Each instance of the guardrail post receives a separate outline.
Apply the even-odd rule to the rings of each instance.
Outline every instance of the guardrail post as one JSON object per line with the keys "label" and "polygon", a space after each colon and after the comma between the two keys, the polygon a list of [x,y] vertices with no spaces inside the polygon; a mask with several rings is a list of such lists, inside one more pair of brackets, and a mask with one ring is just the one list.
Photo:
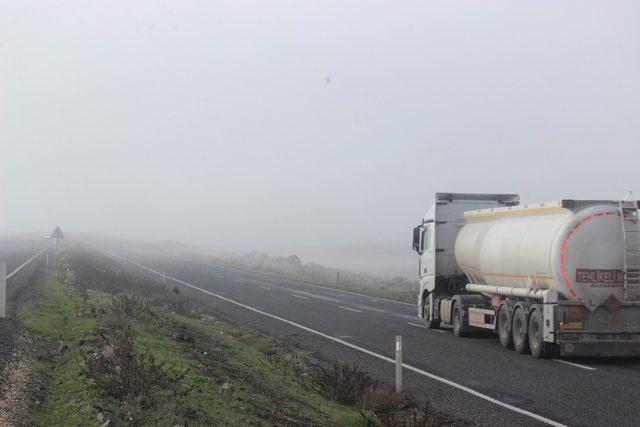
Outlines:
{"label": "guardrail post", "polygon": [[395,344],[396,366],[396,380],[395,378],[396,392],[401,393],[403,388],[402,377],[402,336],[396,336]]}
{"label": "guardrail post", "polygon": [[0,262],[0,318],[6,318],[6,262]]}

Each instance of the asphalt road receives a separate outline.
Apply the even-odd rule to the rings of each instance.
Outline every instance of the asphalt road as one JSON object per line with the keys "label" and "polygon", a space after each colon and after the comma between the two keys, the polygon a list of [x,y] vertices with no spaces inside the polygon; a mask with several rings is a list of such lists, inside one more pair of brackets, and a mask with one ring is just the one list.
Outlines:
{"label": "asphalt road", "polygon": [[[43,240],[8,240],[0,241],[0,261],[7,262],[6,301],[6,308],[7,318],[0,318],[0,374],[3,370],[6,362],[10,356],[15,344],[15,339],[19,332],[21,327],[19,323],[12,319],[16,306],[21,299],[29,298],[29,294],[20,291],[26,290],[33,280],[44,259],[41,252],[45,247],[47,242]],[[0,383],[0,395],[4,392],[2,385]],[[42,255],[34,258],[37,253]]]}
{"label": "asphalt road", "polygon": [[0,262],[6,262],[7,284],[7,301],[11,301],[15,295],[19,292],[20,288],[29,282],[44,259],[42,252],[44,248],[50,245],[50,240],[46,239],[32,240],[6,240],[0,241]]}
{"label": "asphalt road", "polygon": [[528,425],[556,423],[570,425],[637,425],[640,418],[640,359],[555,359],[537,360],[502,347],[494,336],[456,338],[448,330],[426,330],[416,316],[416,306],[319,286],[280,279],[217,265],[208,265],[169,255],[147,255],[130,251],[118,254],[141,265],[132,265],[143,272],[142,265],[159,272],[166,271],[169,281],[201,301],[214,304],[217,310],[227,318],[317,352],[322,358],[356,362],[392,384],[394,376],[394,366],[385,358],[394,358],[394,336],[402,334],[404,346],[405,389],[416,401],[429,403],[436,411],[462,422],[486,425]]}

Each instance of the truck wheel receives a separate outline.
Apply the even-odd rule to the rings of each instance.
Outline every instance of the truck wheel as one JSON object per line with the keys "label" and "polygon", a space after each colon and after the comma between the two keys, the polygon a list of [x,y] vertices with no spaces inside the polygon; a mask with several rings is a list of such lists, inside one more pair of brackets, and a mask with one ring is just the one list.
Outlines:
{"label": "truck wheel", "polygon": [[524,311],[521,307],[517,307],[514,311],[513,315],[512,328],[512,336],[514,347],[517,353],[527,353],[529,349],[528,346],[529,345],[528,338],[528,330],[527,317]]}
{"label": "truck wheel", "polygon": [[528,338],[531,354],[536,358],[544,357],[545,351],[545,346],[543,334],[543,320],[539,310],[536,309],[532,310],[529,318],[528,333]]}
{"label": "truck wheel", "polygon": [[441,322],[437,320],[430,320],[426,318],[423,318],[426,329],[435,329],[439,328]]}
{"label": "truck wheel", "polygon": [[512,332],[511,328],[512,322],[511,310],[507,304],[503,304],[499,309],[498,314],[498,333],[500,342],[504,347],[508,347],[512,345]]}
{"label": "truck wheel", "polygon": [[464,336],[463,327],[463,312],[461,306],[460,308],[460,303],[455,303],[454,306],[452,316],[453,332],[456,337],[460,337]]}
{"label": "truck wheel", "polygon": [[440,325],[440,320],[432,320],[430,317],[430,311],[431,313],[430,306],[433,299],[431,293],[424,299],[423,308],[423,319],[426,329],[437,329]]}

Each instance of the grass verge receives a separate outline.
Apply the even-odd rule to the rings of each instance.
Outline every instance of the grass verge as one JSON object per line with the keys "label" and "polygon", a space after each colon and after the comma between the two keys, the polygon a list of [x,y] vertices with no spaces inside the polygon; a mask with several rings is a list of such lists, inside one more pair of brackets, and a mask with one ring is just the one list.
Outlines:
{"label": "grass verge", "polygon": [[34,366],[37,388],[33,386],[18,420],[25,425],[238,425],[367,425],[419,426],[440,424],[439,420],[427,413],[407,408],[407,400],[377,383],[357,368],[337,364],[329,367],[314,365],[304,352],[286,347],[271,338],[204,314],[202,308],[188,302],[177,292],[147,278],[134,276],[101,259],[76,256],[56,260],[43,285],[38,300],[20,313],[20,317],[47,349]]}

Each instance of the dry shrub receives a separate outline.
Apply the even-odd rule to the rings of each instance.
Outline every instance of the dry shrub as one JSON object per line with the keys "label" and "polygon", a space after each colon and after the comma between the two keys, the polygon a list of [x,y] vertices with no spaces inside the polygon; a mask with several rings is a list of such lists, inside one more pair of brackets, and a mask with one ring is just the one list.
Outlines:
{"label": "dry shrub", "polygon": [[407,405],[407,401],[402,394],[396,392],[391,388],[387,386],[383,386],[379,387],[373,388],[364,393],[359,400],[359,407],[365,410],[370,410],[377,414],[386,414],[398,411]]}
{"label": "dry shrub", "polygon": [[376,414],[384,426],[389,427],[438,427],[446,425],[438,416],[426,411],[414,410],[408,413],[400,411],[399,412],[383,413]]}
{"label": "dry shrub", "polygon": [[98,290],[115,295],[125,293],[130,295],[117,303],[132,304],[131,308],[122,306],[117,308],[131,317],[137,312],[129,310],[145,309],[141,299],[137,300],[131,294],[143,295],[156,304],[165,305],[174,313],[185,316],[192,316],[198,313],[198,304],[183,296],[176,287],[171,288],[154,278],[128,270],[125,270],[108,258],[85,252],[76,251],[71,253],[69,259],[76,276],[76,285],[80,292],[87,289]]}
{"label": "dry shrub", "polygon": [[312,372],[312,377],[322,394],[329,398],[344,404],[354,404],[360,400],[364,394],[378,385],[378,383],[356,365],[349,365],[336,362],[327,367],[318,364]]}
{"label": "dry shrub", "polygon": [[165,389],[171,389],[174,382],[169,376],[161,364],[151,355],[139,352],[135,349],[133,337],[134,332],[131,326],[120,316],[113,312],[106,314],[103,318],[104,326],[96,329],[98,340],[99,350],[95,353],[85,357],[84,374],[95,382],[99,389],[105,394],[140,408],[148,408],[156,405],[158,392]]}
{"label": "dry shrub", "polygon": [[191,344],[195,343],[195,339],[193,335],[187,326],[183,324],[178,324],[172,332],[171,337],[174,341],[181,343],[187,343]]}
{"label": "dry shrub", "polygon": [[167,290],[164,292],[155,296],[154,300],[168,307],[173,312],[179,315],[190,317],[196,313],[196,305],[192,303],[189,299],[183,296],[178,289],[174,287],[171,291]]}
{"label": "dry shrub", "polygon": [[147,299],[137,294],[118,294],[113,296],[112,304],[113,309],[122,313],[129,317],[134,318],[152,314]]}

